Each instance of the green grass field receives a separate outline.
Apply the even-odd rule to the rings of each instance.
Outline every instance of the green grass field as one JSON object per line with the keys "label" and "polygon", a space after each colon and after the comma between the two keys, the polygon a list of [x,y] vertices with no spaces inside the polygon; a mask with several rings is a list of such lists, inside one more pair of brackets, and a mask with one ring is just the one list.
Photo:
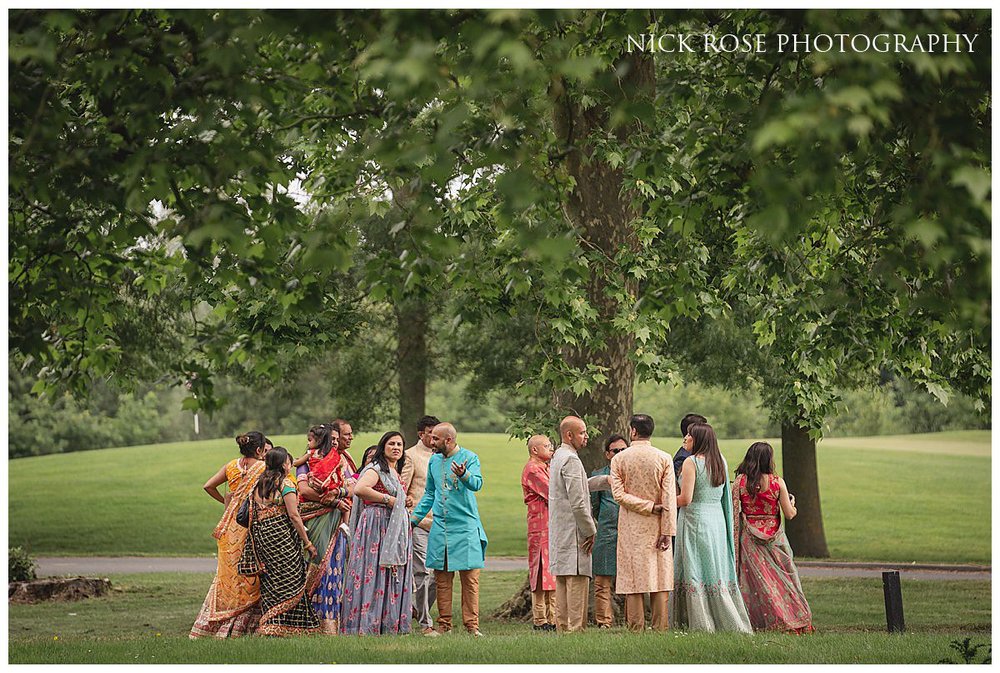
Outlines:
{"label": "green grass field", "polygon": [[991,643],[991,582],[967,581],[903,581],[907,634],[885,635],[882,589],[879,579],[804,579],[803,585],[813,611],[816,634],[805,637],[766,633],[744,636],[733,634],[627,634],[621,627],[605,632],[590,628],[586,634],[559,637],[531,631],[527,624],[494,621],[488,616],[522,584],[524,572],[484,572],[481,583],[482,640],[458,632],[435,640],[420,637],[346,638],[241,639],[229,641],[189,641],[186,636],[211,581],[210,574],[113,575],[113,595],[71,603],[9,606],[9,663],[25,663],[497,663],[935,663],[954,654],[948,645],[951,640],[971,636],[974,643]]}
{"label": "green grass field", "polygon": [[[212,555],[215,549],[210,533],[221,514],[221,506],[200,489],[205,480],[237,453],[232,439],[110,449],[9,460],[9,541],[39,555]],[[824,519],[831,555],[838,559],[910,562],[991,562],[991,456],[989,431],[964,431],[935,434],[822,440],[818,452]],[[495,434],[462,434],[459,443],[479,453],[486,482],[478,500],[492,555],[525,555],[525,513],[519,481],[526,455],[523,444]],[[731,469],[737,465],[751,440],[726,440],[721,443]],[[351,452],[356,456],[378,438],[373,432],[357,436]],[[304,436],[275,438],[298,456],[304,446]],[[680,442],[675,438],[654,438],[654,444],[672,453]],[[780,441],[771,440],[780,457]]]}

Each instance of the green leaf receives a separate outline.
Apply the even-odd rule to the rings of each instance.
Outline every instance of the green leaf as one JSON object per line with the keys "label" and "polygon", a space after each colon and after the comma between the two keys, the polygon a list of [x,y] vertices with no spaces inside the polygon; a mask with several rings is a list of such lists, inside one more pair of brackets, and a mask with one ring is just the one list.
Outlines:
{"label": "green leaf", "polygon": [[952,184],[966,187],[976,201],[980,202],[985,200],[991,189],[991,177],[989,171],[976,167],[967,165],[956,169],[952,175]]}

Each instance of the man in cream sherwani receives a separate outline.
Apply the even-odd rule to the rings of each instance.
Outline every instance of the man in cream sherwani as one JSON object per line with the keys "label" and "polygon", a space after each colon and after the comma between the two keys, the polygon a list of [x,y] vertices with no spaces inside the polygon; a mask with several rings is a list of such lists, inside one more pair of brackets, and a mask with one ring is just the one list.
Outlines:
{"label": "man in cream sherwani", "polygon": [[644,414],[636,414],[630,420],[631,445],[628,449],[615,455],[610,462],[610,484],[613,497],[619,504],[616,592],[626,596],[626,621],[629,629],[642,631],[645,627],[643,594],[650,593],[652,626],[656,630],[668,630],[668,596],[673,587],[673,558],[670,548],[671,537],[676,531],[676,498],[674,468],[670,455],[652,446],[650,440],[654,427],[653,418]]}
{"label": "man in cream sherwani", "polygon": [[549,570],[556,578],[556,615],[557,631],[561,633],[583,631],[586,625],[590,579],[592,575],[591,553],[597,529],[591,514],[587,474],[577,452],[588,442],[587,426],[580,417],[568,416],[559,424],[561,443],[550,461],[549,502]]}

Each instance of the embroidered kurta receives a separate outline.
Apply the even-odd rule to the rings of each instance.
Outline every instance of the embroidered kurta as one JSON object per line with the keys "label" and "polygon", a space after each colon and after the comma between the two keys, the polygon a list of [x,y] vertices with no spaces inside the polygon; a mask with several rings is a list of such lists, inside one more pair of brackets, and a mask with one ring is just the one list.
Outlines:
{"label": "embroidered kurta", "polygon": [[[592,554],[592,568],[595,575],[616,576],[619,505],[614,499],[610,490],[591,491],[590,497],[592,515],[597,526],[597,533]],[[591,477],[610,474],[610,465],[592,471]]]}
{"label": "embroidered kurta", "polygon": [[527,539],[529,570],[529,586],[532,591],[555,589],[555,579],[549,570],[548,531],[549,517],[548,508],[549,486],[549,465],[532,457],[522,471],[521,482],[525,503],[527,507]]}
{"label": "embroidered kurta", "polygon": [[[429,460],[425,493],[411,515],[411,523],[416,524],[429,512],[433,514],[425,566],[437,570],[445,570],[445,557],[447,553],[447,571],[483,568],[485,564],[485,551],[488,540],[480,520],[475,493],[483,487],[483,480],[478,455],[460,446],[450,458],[437,453]],[[453,463],[466,463],[466,471],[462,478],[457,477],[451,469]]]}
{"label": "embroidered kurta", "polygon": [[[649,441],[635,441],[628,449],[615,455],[610,462],[610,478],[613,497],[621,506],[618,519],[619,544],[617,550],[617,568],[616,593],[624,594],[669,591],[673,589],[673,555],[671,549],[661,550],[655,546],[660,535],[673,536],[676,531],[676,496],[673,464],[670,455],[652,446]],[[652,515],[654,504],[662,504],[665,508],[660,515]]]}
{"label": "embroidered kurta", "polygon": [[587,478],[582,462],[576,452],[566,444],[562,444],[555,452],[550,463],[549,504],[549,522],[550,526],[549,547],[550,571],[555,576],[592,576],[591,554],[580,548],[583,540],[596,534],[596,527],[590,509]]}

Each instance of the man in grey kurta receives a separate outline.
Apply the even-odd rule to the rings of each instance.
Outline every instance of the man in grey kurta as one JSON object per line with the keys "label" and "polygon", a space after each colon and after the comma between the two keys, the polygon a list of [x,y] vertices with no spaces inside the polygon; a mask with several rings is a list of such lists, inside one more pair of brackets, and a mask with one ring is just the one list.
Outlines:
{"label": "man in grey kurta", "polygon": [[556,612],[557,630],[561,633],[585,630],[590,579],[592,575],[591,556],[596,530],[590,507],[587,474],[577,452],[589,441],[584,420],[574,416],[566,416],[560,425],[561,444],[554,454],[550,464],[549,501],[549,550],[550,572],[556,576]]}

